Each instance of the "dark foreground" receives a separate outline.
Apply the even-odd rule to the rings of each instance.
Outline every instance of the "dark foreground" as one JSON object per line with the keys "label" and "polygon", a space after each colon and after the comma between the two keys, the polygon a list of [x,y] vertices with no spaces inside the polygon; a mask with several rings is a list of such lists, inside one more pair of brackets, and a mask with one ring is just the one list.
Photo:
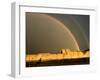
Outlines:
{"label": "dark foreground", "polygon": [[90,60],[89,58],[81,58],[79,59],[71,59],[57,60],[48,61],[40,62],[42,61],[32,62],[26,62],[26,67],[35,67],[48,66],[55,66],[68,65],[76,65],[89,64],[90,63],[89,59]]}

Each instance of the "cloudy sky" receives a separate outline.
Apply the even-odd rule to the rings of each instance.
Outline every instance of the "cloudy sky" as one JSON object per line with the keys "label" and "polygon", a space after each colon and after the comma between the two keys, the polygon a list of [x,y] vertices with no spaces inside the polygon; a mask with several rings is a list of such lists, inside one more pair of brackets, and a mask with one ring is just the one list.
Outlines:
{"label": "cloudy sky", "polygon": [[56,53],[60,52],[62,48],[66,49],[68,48],[74,51],[83,50],[89,49],[89,16],[87,15],[79,15],[63,14],[56,14],[40,13],[35,13],[27,12],[26,15],[26,52],[27,54],[36,53],[47,52]]}

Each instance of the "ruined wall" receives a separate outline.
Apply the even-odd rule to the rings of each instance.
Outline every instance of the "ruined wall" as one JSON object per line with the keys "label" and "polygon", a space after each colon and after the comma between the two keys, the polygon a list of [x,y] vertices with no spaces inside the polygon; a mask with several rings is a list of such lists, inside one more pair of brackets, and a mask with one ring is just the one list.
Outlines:
{"label": "ruined wall", "polygon": [[83,58],[89,58],[90,54],[89,55],[89,51],[72,51],[68,49],[63,49],[62,48],[61,53],[52,53],[54,54],[50,53],[42,53],[34,54],[26,55],[26,60],[27,62],[32,61],[39,61],[39,60],[43,61],[56,60],[68,59],[72,59]]}

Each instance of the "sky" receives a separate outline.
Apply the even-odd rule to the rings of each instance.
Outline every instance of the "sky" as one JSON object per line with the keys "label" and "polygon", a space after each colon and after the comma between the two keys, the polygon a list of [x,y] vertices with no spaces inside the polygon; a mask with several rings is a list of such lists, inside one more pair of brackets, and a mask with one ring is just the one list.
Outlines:
{"label": "sky", "polygon": [[81,15],[77,14],[79,15],[67,14],[59,14],[43,13],[38,13],[26,12],[26,53],[28,54],[49,52],[52,53],[57,53],[61,51],[61,49],[70,49],[74,51],[77,51],[89,49],[89,16],[87,15]]}

